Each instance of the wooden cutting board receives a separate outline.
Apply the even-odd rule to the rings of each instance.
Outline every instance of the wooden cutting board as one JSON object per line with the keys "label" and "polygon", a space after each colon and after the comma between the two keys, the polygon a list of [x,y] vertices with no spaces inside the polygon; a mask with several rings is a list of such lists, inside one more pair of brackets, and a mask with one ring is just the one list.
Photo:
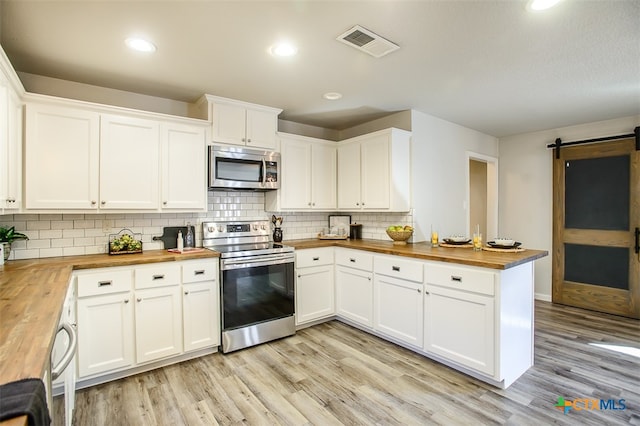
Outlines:
{"label": "wooden cutting board", "polygon": [[[175,227],[163,227],[163,236],[154,236],[153,239],[155,241],[163,241],[165,249],[172,249],[177,248],[177,237],[178,231],[182,231],[183,237],[186,237],[187,231],[187,226],[177,226]],[[190,226],[194,235],[194,241],[195,239],[195,230],[194,226]]]}

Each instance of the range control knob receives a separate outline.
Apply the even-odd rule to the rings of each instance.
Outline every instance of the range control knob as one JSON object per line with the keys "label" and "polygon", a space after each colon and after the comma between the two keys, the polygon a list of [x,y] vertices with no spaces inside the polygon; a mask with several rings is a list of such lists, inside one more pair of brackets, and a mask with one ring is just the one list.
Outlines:
{"label": "range control knob", "polygon": [[222,226],[218,226],[217,228],[218,232],[222,232],[223,231],[223,227]]}
{"label": "range control knob", "polygon": [[207,229],[209,233],[215,232],[216,228],[211,226],[210,225]]}

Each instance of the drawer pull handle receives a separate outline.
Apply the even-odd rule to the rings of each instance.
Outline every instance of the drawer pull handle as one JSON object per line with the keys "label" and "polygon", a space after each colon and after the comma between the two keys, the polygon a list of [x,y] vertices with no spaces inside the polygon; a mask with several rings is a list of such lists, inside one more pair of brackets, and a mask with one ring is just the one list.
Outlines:
{"label": "drawer pull handle", "polygon": [[99,281],[98,284],[99,287],[108,286],[112,285],[112,281],[110,280],[108,281]]}
{"label": "drawer pull handle", "polygon": [[351,258],[349,259],[351,263],[352,262],[355,263],[356,261],[356,259],[355,258]]}
{"label": "drawer pull handle", "polygon": [[194,270],[194,275],[203,275],[205,272],[205,270],[196,270],[195,272]]}
{"label": "drawer pull handle", "polygon": [[318,261],[319,259],[319,257],[313,257],[312,261],[313,260],[314,261]]}
{"label": "drawer pull handle", "polygon": [[165,279],[164,278],[164,274],[160,275],[153,275],[152,279],[155,280]]}
{"label": "drawer pull handle", "polygon": [[398,266],[392,266],[392,270],[398,272],[400,271],[400,267]]}
{"label": "drawer pull handle", "polygon": [[462,277],[460,276],[451,276],[451,280],[457,282],[462,282]]}

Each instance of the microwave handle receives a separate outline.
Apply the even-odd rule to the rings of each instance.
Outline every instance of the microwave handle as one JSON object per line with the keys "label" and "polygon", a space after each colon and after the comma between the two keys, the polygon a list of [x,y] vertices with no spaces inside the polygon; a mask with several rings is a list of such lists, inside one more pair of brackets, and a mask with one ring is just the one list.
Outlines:
{"label": "microwave handle", "polygon": [[264,158],[262,158],[262,186],[264,187],[266,184],[266,162]]}

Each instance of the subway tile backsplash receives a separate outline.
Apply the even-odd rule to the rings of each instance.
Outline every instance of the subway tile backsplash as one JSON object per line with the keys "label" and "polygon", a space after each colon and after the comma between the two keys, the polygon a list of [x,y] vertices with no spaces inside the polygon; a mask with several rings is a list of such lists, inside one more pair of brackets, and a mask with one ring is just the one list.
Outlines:
{"label": "subway tile backsplash", "polygon": [[[208,211],[200,213],[148,213],[126,214],[18,214],[0,215],[0,226],[15,226],[16,230],[30,236],[28,241],[17,241],[12,244],[10,259],[22,259],[106,253],[109,234],[117,233],[125,227],[142,236],[143,250],[163,249],[163,242],[152,240],[153,236],[162,236],[163,226],[183,226],[190,222],[196,228],[196,246],[202,246],[202,235],[201,222],[209,221],[270,220],[272,213],[264,211],[264,193],[256,192],[216,192],[208,192]],[[333,214],[350,214],[352,223],[361,223],[363,227],[363,239],[390,240],[385,231],[387,226],[393,224],[413,224],[413,213],[378,213],[280,212],[275,214],[283,217],[282,227],[284,240],[315,238],[321,229],[328,226],[328,215]]]}

